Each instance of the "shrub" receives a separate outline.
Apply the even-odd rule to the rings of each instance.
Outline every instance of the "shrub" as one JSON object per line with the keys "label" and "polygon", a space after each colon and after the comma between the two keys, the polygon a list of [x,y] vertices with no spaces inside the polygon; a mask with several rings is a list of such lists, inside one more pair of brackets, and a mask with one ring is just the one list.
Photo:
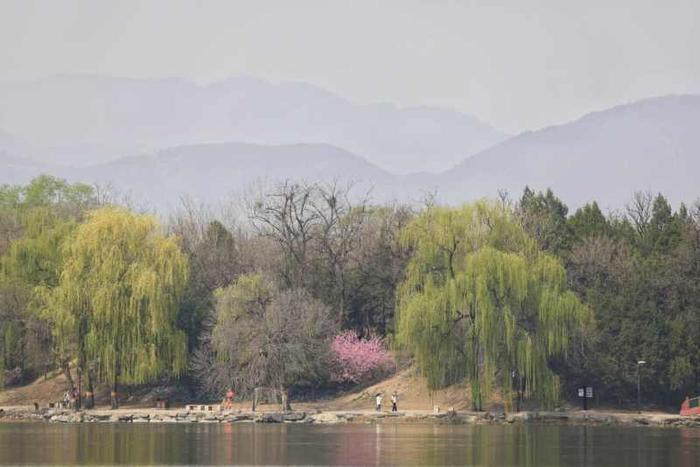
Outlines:
{"label": "shrub", "polygon": [[340,383],[360,383],[368,381],[381,375],[389,369],[391,362],[391,357],[384,347],[383,339],[375,335],[371,335],[366,339],[362,339],[353,331],[348,330],[336,335],[331,344],[331,380]]}

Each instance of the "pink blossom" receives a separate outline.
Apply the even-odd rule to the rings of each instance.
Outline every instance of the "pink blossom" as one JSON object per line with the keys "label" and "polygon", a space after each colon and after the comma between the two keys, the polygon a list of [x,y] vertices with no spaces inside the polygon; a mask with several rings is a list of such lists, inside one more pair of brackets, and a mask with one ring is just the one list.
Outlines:
{"label": "pink blossom", "polygon": [[391,362],[391,357],[385,349],[382,339],[374,334],[366,339],[360,339],[354,331],[344,331],[334,337],[331,347],[331,379],[336,382],[347,383],[358,383],[370,380],[387,371]]}

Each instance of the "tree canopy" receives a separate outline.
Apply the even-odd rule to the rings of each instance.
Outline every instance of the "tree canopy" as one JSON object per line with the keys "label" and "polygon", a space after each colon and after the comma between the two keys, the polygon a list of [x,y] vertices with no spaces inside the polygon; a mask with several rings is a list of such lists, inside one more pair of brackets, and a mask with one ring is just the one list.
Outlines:
{"label": "tree canopy", "polygon": [[217,307],[217,320],[212,336],[216,357],[228,377],[228,385],[249,392],[256,387],[273,387],[285,393],[289,387],[296,384],[313,383],[324,378],[329,372],[325,365],[333,330],[330,309],[301,289],[278,290],[272,282],[260,274],[242,275],[233,285],[218,292]]}
{"label": "tree canopy", "polygon": [[94,362],[97,379],[113,383],[115,394],[117,381],[128,383],[143,383],[166,372],[179,373],[186,367],[186,335],[176,328],[177,311],[187,279],[187,260],[175,238],[164,236],[154,218],[135,214],[119,208],[108,207],[90,213],[88,220],[77,228],[75,234],[65,246],[65,261],[58,286],[49,291],[45,313],[55,324],[56,339],[59,346],[76,345],[78,353],[84,352],[86,361]]}
{"label": "tree canopy", "polygon": [[589,320],[590,312],[567,288],[565,270],[557,259],[542,252],[516,221],[509,210],[486,201],[455,208],[430,207],[408,225],[402,235],[403,241],[412,249],[413,255],[407,266],[406,278],[399,289],[397,340],[403,346],[413,352],[431,387],[435,388],[466,375],[470,383],[473,406],[479,411],[497,379],[510,406],[515,388],[550,403],[558,399],[559,382],[548,363],[550,358],[565,355],[575,330]]}

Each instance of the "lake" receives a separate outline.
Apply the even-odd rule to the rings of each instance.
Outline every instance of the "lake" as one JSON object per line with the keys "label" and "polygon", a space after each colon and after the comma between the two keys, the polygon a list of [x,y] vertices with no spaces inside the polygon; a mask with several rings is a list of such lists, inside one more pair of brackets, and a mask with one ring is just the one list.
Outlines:
{"label": "lake", "polygon": [[700,466],[700,430],[610,426],[508,425],[354,424],[332,425],[246,424],[110,424],[62,424],[19,423],[0,425],[0,464],[346,464],[486,465],[553,466]]}

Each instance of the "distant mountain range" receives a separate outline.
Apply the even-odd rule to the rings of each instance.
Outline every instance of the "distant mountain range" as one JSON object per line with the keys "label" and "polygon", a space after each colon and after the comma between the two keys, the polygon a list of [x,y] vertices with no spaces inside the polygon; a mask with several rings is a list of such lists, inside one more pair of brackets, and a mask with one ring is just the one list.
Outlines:
{"label": "distant mountain range", "polygon": [[390,104],[357,105],[313,85],[301,83],[273,84],[257,78],[239,77],[203,86],[179,79],[143,80],[87,75],[68,75],[23,82],[0,82],[0,128],[22,141],[29,141],[27,156],[60,165],[85,166],[182,145],[217,143],[231,141],[271,145],[307,143],[330,144],[361,155],[369,161],[393,173],[402,174],[420,171],[436,172],[447,169],[469,156],[506,139],[507,135],[467,114],[428,107],[400,108]]}
{"label": "distant mountain range", "polygon": [[[292,144],[266,145],[240,142],[176,144],[166,149],[133,152],[131,156],[78,168],[47,164],[33,153],[35,149],[21,138],[0,131],[0,183],[23,183],[43,171],[73,180],[109,184],[138,201],[166,211],[175,207],[184,195],[204,202],[217,203],[229,195],[245,193],[253,186],[269,184],[283,179],[355,181],[361,193],[371,188],[375,200],[420,200],[429,192],[437,192],[438,200],[454,204],[482,197],[495,197],[500,188],[518,197],[526,185],[536,189],[550,188],[573,208],[595,199],[605,208],[620,209],[638,189],[664,192],[673,202],[692,202],[700,197],[697,176],[700,171],[700,95],[684,95],[652,98],[586,115],[576,121],[514,136],[491,146],[439,173],[398,173],[373,162],[365,153],[314,141]],[[321,102],[317,89],[293,84],[310,92],[309,102]],[[116,133],[109,136],[117,142],[117,132],[110,124],[98,131]],[[438,111],[432,123],[440,125],[444,114]],[[330,102],[343,99],[321,93]],[[303,105],[304,99],[300,97],[293,109]],[[270,96],[270,105],[280,100]],[[280,115],[277,111],[270,110],[270,115]],[[98,130],[87,128],[88,133]]]}
{"label": "distant mountain range", "polygon": [[597,199],[604,207],[615,209],[624,206],[631,198],[635,191],[646,190],[663,193],[675,202],[696,200],[700,198],[698,179],[700,172],[700,95],[684,95],[653,98],[589,114],[573,122],[515,136],[462,162],[457,166],[439,176],[440,190],[445,199],[453,202],[488,195],[493,196],[500,188],[519,195],[525,185],[538,189],[552,188],[560,197],[575,207]]}

